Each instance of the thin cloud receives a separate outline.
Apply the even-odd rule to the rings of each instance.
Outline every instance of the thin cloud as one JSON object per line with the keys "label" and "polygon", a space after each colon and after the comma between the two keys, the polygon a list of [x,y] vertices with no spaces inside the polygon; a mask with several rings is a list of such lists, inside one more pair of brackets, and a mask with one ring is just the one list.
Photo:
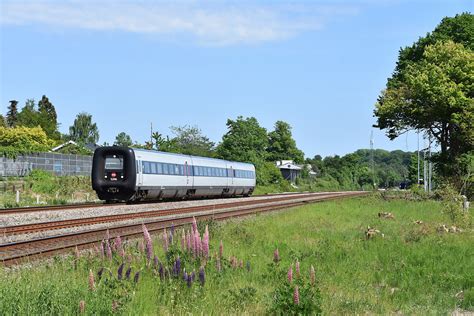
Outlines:
{"label": "thin cloud", "polygon": [[28,2],[8,1],[1,5],[0,22],[5,25],[43,25],[55,28],[65,28],[86,29],[100,31],[119,31],[146,34],[191,36],[201,43],[219,45],[243,44],[276,41],[292,37],[304,32],[321,29],[332,17],[357,13],[357,8],[345,6],[282,4],[275,5],[218,3],[194,2],[173,4],[150,2],[112,2],[56,1]]}

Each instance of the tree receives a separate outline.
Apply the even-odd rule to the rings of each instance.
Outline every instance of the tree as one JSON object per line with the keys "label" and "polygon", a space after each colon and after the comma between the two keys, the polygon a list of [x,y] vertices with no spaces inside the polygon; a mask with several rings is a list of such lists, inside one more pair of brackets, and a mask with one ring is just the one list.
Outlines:
{"label": "tree", "polygon": [[397,86],[389,86],[382,94],[376,106],[375,114],[378,118],[377,126],[382,129],[387,129],[387,134],[389,138],[393,139],[407,131],[416,129],[422,131],[440,145],[441,152],[436,156],[437,168],[441,175],[448,176],[453,174],[452,165],[462,154],[470,152],[474,149],[474,52],[450,41],[446,41],[427,46],[423,55],[423,59],[416,63],[408,65],[400,76]]}
{"label": "tree", "polygon": [[21,126],[30,127],[34,127],[41,126],[41,119],[39,113],[36,108],[36,104],[34,99],[27,99],[25,103],[25,105],[22,109],[18,114],[18,116],[17,125]]}
{"label": "tree", "polygon": [[84,112],[77,115],[73,125],[69,129],[69,138],[74,141],[81,144],[92,143],[96,143],[99,139],[99,133],[98,128],[96,124],[92,122],[92,115]]}
{"label": "tree", "polygon": [[1,113],[0,115],[0,127],[7,127],[7,124],[5,118]]}
{"label": "tree", "polygon": [[248,162],[255,162],[259,160],[266,160],[268,143],[267,130],[260,126],[256,118],[252,117],[244,119],[241,115],[235,121],[228,118],[227,125],[228,131],[223,137],[221,143],[216,147],[217,155],[221,158],[230,160]]}
{"label": "tree", "polygon": [[51,141],[41,127],[34,127],[32,128],[20,126],[10,128],[0,127],[0,151],[7,156],[14,156],[31,152],[49,151],[53,145],[53,141]]}
{"label": "tree", "polygon": [[302,163],[304,160],[304,153],[296,147],[296,141],[292,137],[291,127],[288,123],[281,121],[277,121],[275,124],[275,129],[268,134],[269,139],[268,156],[268,161],[288,160],[286,159],[294,160],[295,163]]}
{"label": "tree", "polygon": [[215,144],[209,140],[209,138],[203,135],[201,130],[196,126],[186,126],[174,126],[170,127],[171,131],[176,136],[171,139],[174,151],[185,154],[200,156],[210,157],[214,155],[213,149]]}
{"label": "tree", "polygon": [[118,134],[115,139],[114,145],[126,147],[130,147],[133,143],[131,137],[127,134],[124,132],[122,132]]}
{"label": "tree", "polygon": [[18,112],[17,107],[18,101],[14,100],[11,100],[10,103],[9,107],[8,105],[8,110],[6,118],[7,124],[9,127],[13,127],[16,126],[17,121],[18,117]]}
{"label": "tree", "polygon": [[43,129],[50,138],[55,139],[60,139],[60,134],[58,130],[57,114],[54,106],[44,94],[38,104],[38,111],[40,120],[40,124]]}

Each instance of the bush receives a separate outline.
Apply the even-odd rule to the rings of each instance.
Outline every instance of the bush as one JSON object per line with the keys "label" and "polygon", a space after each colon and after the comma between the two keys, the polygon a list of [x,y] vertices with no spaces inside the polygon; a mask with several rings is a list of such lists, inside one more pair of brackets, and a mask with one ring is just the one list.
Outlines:
{"label": "bush", "polygon": [[443,184],[436,192],[436,196],[440,198],[442,203],[443,209],[443,213],[447,215],[453,224],[463,227],[470,226],[472,220],[469,212],[465,212],[463,209],[463,199],[461,195],[457,192],[451,184]]}
{"label": "bush", "polygon": [[254,163],[256,168],[257,185],[262,185],[277,184],[281,183],[285,181],[282,176],[280,171],[273,163],[269,162],[262,161],[258,161]]}

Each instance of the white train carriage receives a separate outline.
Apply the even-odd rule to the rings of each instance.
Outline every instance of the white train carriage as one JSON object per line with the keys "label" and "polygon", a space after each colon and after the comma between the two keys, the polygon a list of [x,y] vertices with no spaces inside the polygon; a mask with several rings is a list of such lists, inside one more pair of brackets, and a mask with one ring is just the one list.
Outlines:
{"label": "white train carriage", "polygon": [[100,199],[109,201],[114,200],[125,201],[194,198],[210,197],[245,196],[251,195],[255,187],[255,169],[252,164],[228,161],[224,160],[148,150],[114,147],[99,147],[94,154],[92,172],[92,185]]}

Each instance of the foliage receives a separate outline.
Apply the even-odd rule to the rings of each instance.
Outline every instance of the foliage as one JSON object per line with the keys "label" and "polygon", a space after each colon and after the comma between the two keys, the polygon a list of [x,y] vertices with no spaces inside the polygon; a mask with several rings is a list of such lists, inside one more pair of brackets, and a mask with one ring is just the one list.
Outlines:
{"label": "foliage", "polygon": [[41,127],[30,128],[19,126],[11,128],[0,127],[0,149],[3,153],[5,155],[9,157],[14,157],[20,154],[46,151],[50,150],[53,145],[53,141],[49,140]]}
{"label": "foliage", "polygon": [[152,135],[156,149],[162,151],[179,153],[183,154],[207,157],[214,157],[214,143],[209,140],[209,138],[203,135],[201,130],[196,126],[191,126],[185,125],[183,126],[172,126],[170,128],[175,137],[170,138],[169,136],[163,137],[163,135],[155,131]]}
{"label": "foliage", "polygon": [[277,184],[285,182],[280,171],[273,163],[259,160],[253,163],[255,163],[256,172],[257,176],[257,185],[266,185]]}
{"label": "foliage", "polygon": [[296,147],[296,143],[292,136],[291,130],[291,126],[287,123],[282,121],[277,121],[275,124],[274,130],[268,134],[269,141],[269,145],[267,150],[268,154],[268,160],[271,161],[288,160],[292,160],[296,163],[302,163],[304,160],[304,153]]}
{"label": "foliage", "polygon": [[131,138],[130,135],[129,135],[124,132],[122,132],[118,134],[115,139],[114,145],[126,147],[128,147],[132,146],[133,143]]}
{"label": "foliage", "polygon": [[92,120],[92,115],[84,112],[77,115],[72,126],[70,126],[69,131],[69,138],[74,141],[80,144],[92,143],[96,143],[99,139],[99,131],[97,125]]}
{"label": "foliage", "polygon": [[56,151],[58,153],[66,154],[85,155],[89,155],[89,156],[93,154],[93,152],[89,149],[85,147],[81,144],[73,145],[75,144],[68,144]]}
{"label": "foliage", "polygon": [[38,104],[38,109],[36,108],[35,99],[26,99],[25,105],[22,109],[18,114],[17,125],[28,127],[35,127],[40,126],[45,132],[48,137],[52,139],[59,140],[61,136],[58,130],[57,115],[54,106],[44,94],[42,98]]}
{"label": "foliage", "polygon": [[387,80],[387,88],[379,97],[374,113],[377,117],[377,127],[387,130],[387,135],[392,139],[411,129],[421,130],[440,145],[441,152],[435,155],[433,159],[436,163],[435,167],[441,176],[456,178],[451,182],[460,183],[457,161],[461,155],[471,153],[474,149],[474,91],[474,16],[468,12],[452,18],[444,18],[433,32],[418,40],[413,46],[404,48],[400,51],[398,63],[393,76]]}
{"label": "foliage", "polygon": [[17,107],[18,101],[14,100],[12,100],[11,99],[10,104],[8,107],[8,111],[6,117],[6,122],[8,127],[15,127],[17,123],[18,117],[18,111]]}
{"label": "foliage", "polygon": [[445,183],[436,191],[436,195],[440,197],[442,203],[443,209],[443,213],[447,215],[451,221],[451,223],[462,227],[470,226],[472,221],[472,217],[469,212],[463,211],[463,198],[455,189],[451,184]]}
{"label": "foliage", "polygon": [[260,126],[256,118],[252,117],[244,119],[241,115],[235,120],[228,119],[227,124],[227,133],[223,136],[222,141],[217,147],[217,155],[221,158],[235,161],[254,162],[266,160],[267,156],[268,139],[266,129]]}
{"label": "foliage", "polygon": [[0,127],[7,127],[7,125],[5,117],[1,114],[0,115]]}

